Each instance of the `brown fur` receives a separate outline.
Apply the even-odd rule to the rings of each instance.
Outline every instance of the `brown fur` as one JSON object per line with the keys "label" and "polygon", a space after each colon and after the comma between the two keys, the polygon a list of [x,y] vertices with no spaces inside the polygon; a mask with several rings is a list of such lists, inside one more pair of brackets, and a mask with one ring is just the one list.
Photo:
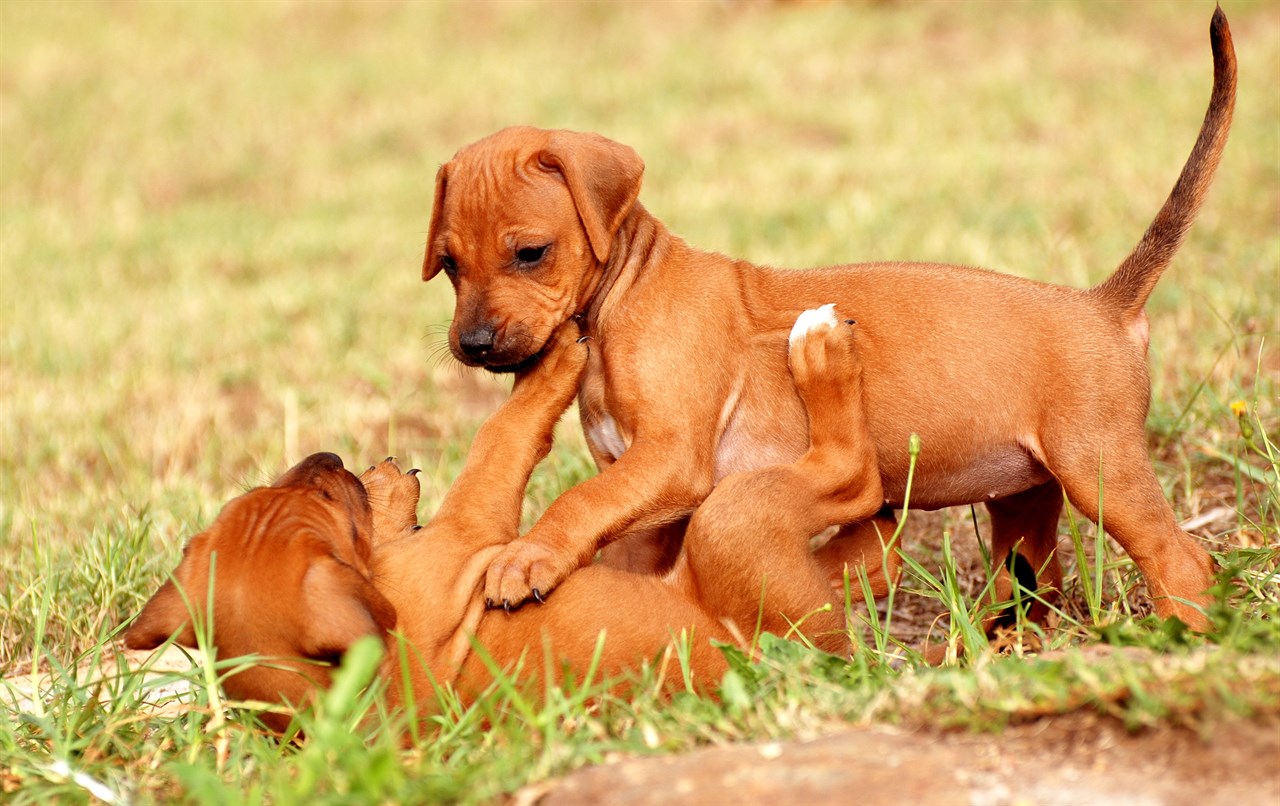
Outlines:
{"label": "brown fur", "polygon": [[[258,653],[273,662],[226,677],[223,687],[233,699],[306,704],[313,689],[330,685],[330,666],[352,642],[363,635],[381,635],[396,625],[396,610],[370,581],[369,561],[373,534],[372,513],[365,490],[333,454],[315,454],[288,472],[270,487],[257,488],[230,502],[211,526],[190,540],[174,576],[151,598],[125,634],[125,645],[135,649],[156,647],[173,635],[177,643],[195,647],[197,628],[214,637],[220,660]],[[288,717],[268,712],[263,721],[280,731],[288,724]],[[213,613],[208,611],[211,581]]]}
{"label": "brown fur", "polygon": [[[910,433],[923,439],[911,504],[928,509],[984,501],[990,509],[997,562],[1016,546],[1051,585],[1060,582],[1056,526],[1065,496],[1089,520],[1099,519],[1141,568],[1159,611],[1201,628],[1212,563],[1204,548],[1179,529],[1146,455],[1144,425],[1149,401],[1144,304],[1203,201],[1226,141],[1235,95],[1235,61],[1228,24],[1220,9],[1213,16],[1214,91],[1199,139],[1171,195],[1140,243],[1109,279],[1091,290],[1068,289],[971,268],[911,263],[860,264],[801,272],[781,271],[694,249],[670,232],[637,201],[644,164],[632,149],[596,135],[520,127],[505,130],[460,150],[440,171],[423,270],[424,280],[445,269],[458,295],[449,343],[460,361],[499,372],[527,367],[560,323],[581,316],[594,349],[578,394],[582,421],[601,473],[559,498],[526,537],[498,552],[486,574],[485,595],[495,603],[515,604],[545,594],[612,541],[627,534],[664,542],[727,475],[795,460],[808,445],[803,407],[788,378],[784,334],[801,310],[831,301],[859,323],[868,417],[885,498],[849,514],[861,518],[904,501]],[[828,554],[864,557],[866,545],[838,538]],[[660,546],[628,551],[625,562],[672,557]],[[755,515],[766,519],[771,499],[762,492]],[[1002,596],[1010,587],[1004,570],[996,582]]]}
{"label": "brown fur", "polygon": [[[394,703],[407,700],[399,650],[402,637],[413,697],[423,711],[431,711],[433,685],[452,685],[468,700],[492,680],[474,640],[504,669],[526,660],[526,678],[539,678],[547,651],[553,677],[568,671],[580,677],[591,667],[600,633],[606,635],[598,672],[611,677],[666,656],[683,633],[691,639],[689,661],[694,685],[703,690],[719,681],[727,665],[711,639],[749,646],[756,628],[785,635],[798,623],[799,633],[826,647],[847,649],[840,604],[825,569],[808,552],[808,537],[880,498],[871,437],[858,423],[860,370],[850,331],[826,327],[798,341],[790,359],[800,395],[814,411],[814,444],[797,463],[729,478],[694,516],[677,569],[666,580],[595,565],[570,577],[545,606],[506,614],[485,609],[480,591],[486,566],[517,534],[523,491],[534,466],[549,451],[551,430],[577,390],[588,348],[561,332],[535,368],[518,376],[512,397],[481,427],[461,473],[428,527],[415,526],[419,488],[415,470],[403,475],[390,458],[356,479],[332,453],[309,457],[270,487],[254,490],[228,504],[211,527],[191,540],[173,577],[150,600],[124,636],[130,648],[154,648],[171,636],[184,645],[196,644],[187,605],[204,622],[212,568],[214,641],[220,659],[258,654],[261,661],[225,680],[231,698],[302,705],[330,682],[329,666],[357,637],[382,635],[390,651],[382,669]],[[767,523],[749,514],[760,496],[772,502]],[[290,719],[283,713],[266,713],[263,721],[282,732]],[[747,550],[764,539],[773,547],[766,556]],[[674,687],[683,677],[671,667],[665,677]]]}

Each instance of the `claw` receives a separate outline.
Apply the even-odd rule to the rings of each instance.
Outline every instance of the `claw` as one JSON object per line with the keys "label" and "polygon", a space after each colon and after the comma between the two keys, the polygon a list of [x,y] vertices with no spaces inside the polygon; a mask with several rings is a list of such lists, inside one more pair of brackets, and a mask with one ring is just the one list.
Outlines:
{"label": "claw", "polygon": [[534,600],[541,604],[545,602],[545,600],[539,589],[533,588],[531,593]]}
{"label": "claw", "polygon": [[415,532],[423,529],[425,527],[424,526],[420,524],[415,524],[417,525],[414,525],[411,531]]}
{"label": "claw", "polygon": [[417,468],[413,468],[408,471],[406,475],[414,476],[418,474],[422,471]]}
{"label": "claw", "polygon": [[510,603],[507,599],[503,599],[502,606],[503,610],[507,613],[511,613],[511,608]]}
{"label": "claw", "polygon": [[395,456],[389,456],[383,461],[386,462],[393,462],[397,459],[396,458]]}
{"label": "claw", "polygon": [[845,320],[845,324],[853,325],[857,324],[856,320],[850,319]]}
{"label": "claw", "polygon": [[485,605],[487,609],[492,609],[496,606],[491,598],[485,597],[484,602],[485,600]]}

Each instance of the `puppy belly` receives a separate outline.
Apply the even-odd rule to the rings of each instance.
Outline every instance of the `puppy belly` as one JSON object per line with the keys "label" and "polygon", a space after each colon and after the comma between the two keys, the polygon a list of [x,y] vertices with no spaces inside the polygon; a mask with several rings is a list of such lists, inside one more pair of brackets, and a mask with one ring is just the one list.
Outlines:
{"label": "puppy belly", "polygon": [[[1021,492],[1049,481],[1053,477],[1033,456],[1018,444],[976,451],[964,457],[954,455],[948,463],[934,463],[922,459],[915,472],[910,503],[912,508],[933,509],[999,499]],[[889,469],[884,492],[890,505],[900,507],[904,498],[907,467]]]}
{"label": "puppy belly", "polygon": [[[721,408],[714,457],[713,480],[716,484],[730,474],[755,470],[767,466],[794,462],[809,445],[808,420],[787,368],[785,349],[752,349],[759,361],[739,374]],[[778,347],[786,344],[785,339],[777,339]]]}
{"label": "puppy belly", "polygon": [[763,414],[748,414],[744,407],[739,407],[730,414],[727,425],[716,446],[713,479],[716,484],[730,474],[755,470],[767,466],[793,462],[804,452],[808,442],[807,422],[801,417],[787,416],[791,413],[785,409],[767,416]]}
{"label": "puppy belly", "polygon": [[[796,444],[787,444],[777,440],[753,439],[751,435],[738,431],[726,433],[717,446],[713,479],[716,484],[730,474],[749,471],[772,465],[791,463],[804,452]],[[802,435],[806,430],[801,426]]]}

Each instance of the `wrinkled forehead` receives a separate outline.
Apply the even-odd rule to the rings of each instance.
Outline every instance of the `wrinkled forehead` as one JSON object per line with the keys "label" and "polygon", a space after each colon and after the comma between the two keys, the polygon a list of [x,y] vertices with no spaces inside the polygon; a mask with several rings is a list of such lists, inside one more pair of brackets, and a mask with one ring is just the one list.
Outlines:
{"label": "wrinkled forehead", "polygon": [[444,204],[445,224],[452,230],[504,230],[514,229],[531,222],[556,219],[574,205],[562,175],[539,163],[540,148],[537,143],[521,140],[490,138],[462,149],[449,165]]}
{"label": "wrinkled forehead", "polygon": [[527,127],[509,127],[460,148],[451,160],[452,164],[459,166],[470,166],[478,163],[510,161],[514,160],[523,161],[533,157],[549,145],[549,135],[548,131]]}
{"label": "wrinkled forehead", "polygon": [[335,542],[341,544],[350,540],[350,518],[346,504],[318,487],[298,485],[284,488],[267,487],[256,488],[229,502],[206,533],[213,550],[235,547],[246,557],[258,551],[264,552],[264,557],[288,544],[310,541]]}

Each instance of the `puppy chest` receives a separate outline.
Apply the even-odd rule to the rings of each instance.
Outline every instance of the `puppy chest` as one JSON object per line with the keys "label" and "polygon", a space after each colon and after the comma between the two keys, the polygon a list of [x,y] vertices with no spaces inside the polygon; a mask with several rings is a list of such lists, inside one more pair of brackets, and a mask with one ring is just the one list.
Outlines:
{"label": "puppy chest", "polygon": [[578,402],[584,433],[595,455],[612,460],[618,459],[625,453],[631,442],[631,429],[620,423],[608,403],[607,387],[602,365],[598,357],[593,355],[594,361],[589,361],[588,370],[581,383]]}
{"label": "puppy chest", "polygon": [[629,445],[629,439],[624,439],[615,419],[606,412],[586,428],[586,437],[596,452],[611,457],[615,460],[621,457]]}

